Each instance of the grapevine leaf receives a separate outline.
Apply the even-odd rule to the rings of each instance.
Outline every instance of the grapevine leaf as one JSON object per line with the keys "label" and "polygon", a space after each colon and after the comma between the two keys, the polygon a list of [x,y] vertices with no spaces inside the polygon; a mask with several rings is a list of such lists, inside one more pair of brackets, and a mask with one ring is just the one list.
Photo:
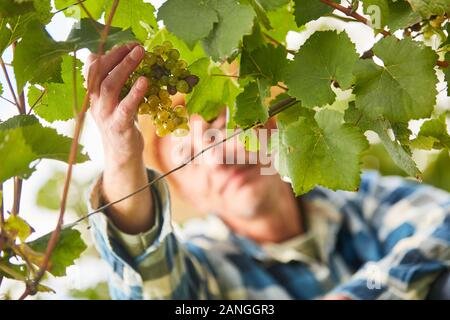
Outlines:
{"label": "grapevine leaf", "polygon": [[376,56],[384,61],[384,66],[379,66],[372,60],[362,60],[357,62],[354,69],[354,73],[356,77],[356,85],[354,91],[356,95],[356,105],[366,116],[374,118],[382,115],[394,122],[406,122],[411,119],[425,118],[430,116],[436,101],[437,90],[436,85],[438,81],[434,68],[437,58],[436,54],[429,48],[421,45],[408,38],[399,41],[394,37],[388,37],[383,39],[375,45],[373,50]]}
{"label": "grapevine leaf", "polygon": [[33,230],[27,222],[17,215],[10,215],[6,221],[5,220],[4,228],[9,234],[20,239],[23,242],[29,237],[34,230]]}
{"label": "grapevine leaf", "polygon": [[[334,9],[331,7],[319,1],[315,0],[294,0],[295,6],[295,20],[298,27],[302,26],[308,22],[317,19],[326,14],[332,13]],[[338,2],[337,0],[333,2]]]}
{"label": "grapevine leaf", "polygon": [[[77,3],[77,1],[71,0],[55,0],[54,4],[57,10],[61,10],[65,8],[68,8],[63,11],[65,16],[74,18],[78,20],[82,18],[87,18],[88,16],[86,12],[78,5],[72,6]],[[99,19],[104,11],[105,7],[106,0],[87,0],[83,2],[84,6],[90,14],[94,19]]]}
{"label": "grapevine leaf", "polygon": [[411,156],[409,151],[400,142],[396,135],[394,140],[392,140],[388,133],[391,128],[390,122],[381,118],[373,119],[367,117],[359,110],[355,108],[355,104],[351,103],[349,108],[346,110],[345,117],[346,122],[356,125],[365,131],[370,130],[376,133],[379,137],[384,147],[396,165],[409,175],[417,178],[421,178],[421,173]]}
{"label": "grapevine leaf", "polygon": [[3,276],[10,279],[13,279],[21,281],[26,281],[27,277],[27,273],[26,266],[24,265],[19,265],[10,263],[7,259],[3,258],[0,258],[0,276]]}
{"label": "grapevine leaf", "polygon": [[[116,12],[113,18],[112,25],[124,29],[131,28],[137,39],[143,42],[148,38],[148,33],[146,30],[145,26],[149,27],[156,31],[158,27],[154,13],[155,9],[152,4],[144,2],[143,0],[130,0],[119,2]],[[110,12],[114,0],[107,0],[106,12]]]}
{"label": "grapevine leaf", "polygon": [[[14,176],[20,176],[25,177],[32,173],[33,169],[29,167],[34,160],[41,159],[51,159],[63,161],[67,161],[70,150],[72,139],[58,134],[55,129],[42,126],[36,117],[28,115],[18,115],[0,124],[0,154],[2,154],[2,165],[0,168],[0,181],[4,181]],[[87,155],[78,151],[76,162],[83,162],[89,159]]]}
{"label": "grapevine leaf", "polygon": [[[81,110],[83,99],[86,93],[86,91],[83,85],[83,79],[81,71],[83,65],[81,61],[77,59],[76,68],[77,103],[76,111],[74,110],[73,103],[73,57],[66,54],[63,58],[61,67],[62,69],[62,77],[63,83],[47,83],[43,85],[45,92],[43,92],[35,86],[31,86],[28,91],[28,102],[30,106],[35,105],[34,112],[39,116],[49,122],[53,122],[59,120],[65,121],[73,118],[77,111]],[[40,100],[39,97],[43,94],[44,94]]]}
{"label": "grapevine leaf", "polygon": [[444,190],[450,192],[450,170],[447,169],[450,167],[450,155],[448,150],[442,150],[439,154],[436,159],[429,164],[424,172],[424,181]]}
{"label": "grapevine leaf", "polygon": [[61,58],[62,52],[69,52],[68,48],[64,44],[54,41],[46,31],[44,26],[36,21],[30,21],[27,26],[27,32],[23,35],[23,39],[18,44],[14,52],[14,67],[18,90],[21,91],[28,80],[32,83],[43,83],[48,81],[55,82],[61,82]]}
{"label": "grapevine leaf", "polygon": [[364,12],[371,17],[371,24],[374,28],[378,29],[382,29],[388,23],[389,19],[389,0],[362,0]]}
{"label": "grapevine leaf", "polygon": [[345,32],[339,33],[332,31],[326,31],[324,32],[317,32],[310,37],[297,53],[294,60],[290,65],[287,75],[287,84],[291,95],[302,101],[303,106],[310,107],[321,106],[327,104],[332,104],[336,97],[335,93],[331,89],[332,82],[337,81],[341,89],[347,89],[351,86],[353,79],[352,72],[352,68],[359,58],[356,52],[355,47]]}
{"label": "grapevine leaf", "polygon": [[259,142],[257,133],[255,129],[248,129],[238,135],[239,142],[243,144],[246,150],[250,152],[257,152],[260,148],[260,144]]}
{"label": "grapevine leaf", "polygon": [[[69,46],[72,51],[84,48],[88,48],[92,52],[96,53],[98,49],[101,39],[101,31],[104,27],[104,25],[95,21],[88,19],[81,19],[79,25],[73,27],[65,43],[65,45]],[[111,27],[104,45],[104,50],[106,51],[112,48],[113,46],[129,42],[137,41],[130,29],[123,30],[117,27]],[[96,31],[100,29],[100,33]]]}
{"label": "grapevine leaf", "polygon": [[213,24],[218,22],[218,15],[214,8],[210,6],[210,0],[206,1],[188,0],[168,0],[158,9],[158,20],[163,20],[165,25],[169,31],[187,43],[192,48],[197,41],[206,38],[213,28]]}
{"label": "grapevine leaf", "polygon": [[288,63],[286,49],[281,46],[275,47],[271,45],[260,47],[253,51],[249,51],[244,48],[241,59],[240,70],[240,77],[250,76],[267,79],[272,85],[276,85],[280,81],[284,80],[284,77]]}
{"label": "grapevine leaf", "polygon": [[275,28],[266,31],[267,34],[276,40],[285,45],[286,45],[286,36],[289,31],[294,31],[298,32],[302,31],[305,27],[297,27],[295,20],[294,14],[292,13],[293,9],[288,5],[277,9],[277,10],[273,11],[269,11],[268,16],[272,26],[275,26]]}
{"label": "grapevine leaf", "polygon": [[[62,276],[66,275],[66,268],[69,266],[74,264],[74,260],[80,257],[81,254],[87,247],[81,238],[81,235],[79,231],[74,229],[67,228],[61,230],[60,236],[55,248],[52,253],[50,263],[50,273],[55,276]],[[46,235],[28,243],[29,247],[38,252],[45,252],[52,233]]]}
{"label": "grapevine leaf", "polygon": [[318,184],[334,190],[340,189],[356,191],[360,181],[360,162],[362,152],[368,148],[368,143],[362,132],[356,127],[346,124],[342,124],[342,114],[336,111],[325,109],[316,114],[314,118],[308,117],[299,117],[297,121],[291,123],[280,131],[282,148],[281,149],[281,160],[295,192],[298,195],[308,192]]}
{"label": "grapevine leaf", "polygon": [[244,35],[250,33],[253,25],[253,21],[255,14],[251,7],[247,5],[241,5],[233,0],[211,0],[211,6],[214,7],[217,12],[219,20],[211,32],[206,39],[203,40],[203,44],[206,52],[216,61],[223,60],[234,53],[234,51],[238,49],[239,43]]}
{"label": "grapevine leaf", "polygon": [[256,14],[256,16],[258,20],[265,28],[269,30],[272,29],[266,10],[261,4],[259,0],[247,0],[248,2],[253,8]]}
{"label": "grapevine leaf", "polygon": [[243,128],[247,127],[252,126],[258,123],[264,124],[267,120],[269,116],[267,107],[263,103],[264,99],[269,95],[269,91],[267,85],[265,88],[261,88],[260,83],[255,81],[247,85],[244,89],[236,98],[236,108],[234,116],[234,122],[239,126]]}
{"label": "grapevine leaf", "polygon": [[450,13],[450,0],[407,0],[410,4],[414,11],[418,12],[423,18],[427,19],[434,15],[442,16],[446,14]]}
{"label": "grapevine leaf", "polygon": [[0,56],[2,55],[4,50],[8,47],[9,43],[12,33],[8,26],[7,27],[8,20],[5,18],[0,18]]}
{"label": "grapevine leaf", "polygon": [[446,148],[450,150],[450,135],[448,132],[446,122],[446,115],[444,112],[439,118],[429,120],[423,123],[417,137],[413,142],[413,146],[418,148],[425,149],[439,149]]}
{"label": "grapevine leaf", "polygon": [[190,114],[196,113],[201,115],[204,119],[208,121],[217,117],[223,108],[232,101],[233,101],[239,92],[235,84],[229,77],[223,76],[224,75],[220,68],[210,65],[210,60],[207,58],[203,58],[193,63],[188,69],[199,77],[200,81],[195,87],[192,93],[186,97],[187,99],[186,106]]}
{"label": "grapevine leaf", "polygon": [[205,57],[205,53],[202,47],[199,43],[195,44],[192,49],[188,47],[186,43],[178,38],[173,34],[169,32],[165,27],[156,33],[154,37],[152,37],[150,42],[147,48],[151,48],[157,45],[161,45],[166,40],[171,42],[176,49],[180,52],[180,56],[189,64],[190,64],[199,59]]}
{"label": "grapevine leaf", "polygon": [[262,6],[264,8],[268,11],[276,10],[277,9],[288,4],[291,1],[289,0],[259,0],[259,2]]}
{"label": "grapevine leaf", "polygon": [[388,27],[393,31],[406,28],[406,27],[411,26],[421,21],[421,17],[417,12],[413,11],[410,5],[405,1],[398,1],[394,2],[390,1],[388,2],[389,10],[389,14]]}
{"label": "grapevine leaf", "polygon": [[35,11],[34,5],[33,1],[28,1],[18,2],[14,0],[2,0],[0,3],[0,18],[16,16],[26,14],[26,13]]}

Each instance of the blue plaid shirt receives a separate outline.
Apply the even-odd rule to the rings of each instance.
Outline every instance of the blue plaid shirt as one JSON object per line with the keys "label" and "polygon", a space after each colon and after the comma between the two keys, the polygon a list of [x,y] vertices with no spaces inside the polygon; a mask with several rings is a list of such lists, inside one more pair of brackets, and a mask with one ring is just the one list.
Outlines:
{"label": "blue plaid shirt", "polygon": [[[332,191],[318,187],[302,197],[307,232],[283,243],[260,245],[233,232],[215,214],[200,220],[193,220],[180,229],[171,220],[170,197],[167,184],[162,181],[153,186],[151,190],[156,209],[156,225],[148,232],[137,235],[129,235],[119,231],[103,213],[90,217],[95,243],[102,257],[110,267],[109,287],[112,297],[116,299],[316,299],[327,294],[342,294],[353,299],[423,299],[428,293],[430,286],[441,273],[450,268],[450,195],[444,191],[397,177],[382,177],[373,171],[363,174],[359,192]],[[101,205],[100,191],[101,177],[91,191],[90,206],[94,209]],[[149,179],[157,174],[149,169]]]}

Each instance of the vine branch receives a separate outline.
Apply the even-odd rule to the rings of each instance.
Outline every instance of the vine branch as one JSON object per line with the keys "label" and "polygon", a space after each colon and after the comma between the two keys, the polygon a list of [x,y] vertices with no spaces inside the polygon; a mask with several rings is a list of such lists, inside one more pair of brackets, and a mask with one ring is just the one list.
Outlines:
{"label": "vine branch", "polygon": [[[70,183],[72,175],[72,171],[76,156],[78,147],[78,143],[89,103],[89,88],[84,98],[82,108],[77,117],[74,135],[68,161],[68,168],[64,184],[63,192],[60,207],[59,215],[57,224],[51,236],[47,246],[43,262],[38,271],[35,278],[29,283],[27,283],[25,290],[18,300],[24,300],[27,296],[36,292],[38,284],[47,270],[52,253],[57,244],[62,228]],[[101,56],[104,52],[104,45],[109,33],[111,23],[117,8],[119,0],[114,0],[107,22],[102,32],[98,50],[98,54]],[[81,0],[78,1],[79,4]]]}
{"label": "vine branch", "polygon": [[21,112],[21,108],[15,92],[10,79],[9,75],[2,57],[0,57],[0,63],[2,68],[5,75],[6,81],[12,96],[14,100],[16,106],[20,114]]}
{"label": "vine branch", "polygon": [[[366,25],[370,26],[369,21],[368,19],[354,11],[351,7],[345,7],[337,3],[330,0],[318,0],[325,4],[343,13],[348,16],[355,18],[358,21]],[[385,36],[389,36],[391,33],[385,30],[380,30],[381,33]]]}

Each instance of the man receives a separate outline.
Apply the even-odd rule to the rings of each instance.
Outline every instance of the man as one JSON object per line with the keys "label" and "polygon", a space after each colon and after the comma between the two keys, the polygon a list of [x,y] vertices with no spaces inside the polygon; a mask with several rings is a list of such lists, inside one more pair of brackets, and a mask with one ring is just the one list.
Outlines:
{"label": "man", "polygon": [[[110,207],[104,212],[91,217],[94,237],[98,250],[111,267],[110,288],[112,297],[118,299],[403,299],[424,299],[436,279],[450,268],[450,196],[446,192],[395,177],[383,178],[374,173],[365,174],[358,192],[334,192],[320,187],[299,198],[294,197],[290,186],[277,175],[260,175],[260,165],[228,165],[217,162],[192,163],[170,176],[172,185],[180,195],[201,211],[214,213],[207,218],[187,224],[183,231],[174,230],[171,220],[170,196],[167,184],[162,180],[150,188]],[[90,204],[93,209],[131,193],[158,175],[155,171],[146,169],[143,158],[144,140],[135,122],[137,108],[147,90],[146,78],[139,79],[126,97],[120,102],[119,94],[126,80],[143,58],[144,49],[136,44],[116,48],[100,58],[91,55],[88,80],[91,96],[91,112],[101,132],[106,162],[103,174],[92,189]],[[161,170],[165,171],[174,167],[173,145],[169,136],[147,144],[145,150],[156,155]],[[226,117],[222,115],[211,123],[206,123],[196,116],[191,117],[191,126],[200,123],[203,130],[212,129],[224,130]],[[192,152],[200,151],[203,142],[201,137],[193,137]],[[225,153],[238,150],[242,145],[233,141],[228,143]]]}

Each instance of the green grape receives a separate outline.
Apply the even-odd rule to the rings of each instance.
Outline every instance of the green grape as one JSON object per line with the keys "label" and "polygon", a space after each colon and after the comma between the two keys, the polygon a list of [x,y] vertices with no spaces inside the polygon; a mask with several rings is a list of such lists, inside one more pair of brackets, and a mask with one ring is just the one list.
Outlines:
{"label": "green grape", "polygon": [[156,59],[156,64],[160,66],[163,66],[165,61],[164,60],[161,56],[158,56]]}
{"label": "green grape", "polygon": [[171,76],[170,75],[169,80],[168,84],[172,86],[176,86],[178,82],[178,78],[174,76]]}
{"label": "green grape", "polygon": [[160,104],[160,100],[158,96],[154,95],[152,95],[148,97],[147,102],[151,107],[156,107]]}
{"label": "green grape", "polygon": [[180,77],[180,76],[182,73],[183,69],[173,68],[175,69],[170,70],[172,71],[172,75],[175,77]]}
{"label": "green grape", "polygon": [[145,65],[141,68],[142,74],[146,75],[150,74],[151,70],[151,67],[147,65]]}
{"label": "green grape", "polygon": [[176,61],[171,59],[167,59],[164,64],[164,67],[169,70],[172,70],[176,65]]}
{"label": "green grape", "polygon": [[166,40],[162,43],[162,45],[166,50],[167,51],[173,48],[173,44],[170,41]]}
{"label": "green grape", "polygon": [[156,130],[156,134],[160,137],[163,137],[170,133],[170,131],[166,129],[162,126],[158,126]]}
{"label": "green grape", "polygon": [[145,114],[149,113],[150,107],[151,106],[147,103],[144,102],[140,104],[138,111],[139,114]]}
{"label": "green grape", "polygon": [[188,83],[184,80],[180,80],[176,85],[176,88],[178,92],[184,93],[188,92],[190,88]]}
{"label": "green grape", "polygon": [[158,111],[159,111],[159,110],[158,106],[152,105],[149,104],[149,108],[148,113],[152,116],[156,116]]}
{"label": "green grape", "polygon": [[177,60],[180,58],[180,54],[178,50],[176,49],[170,49],[167,54],[167,55],[170,59]]}
{"label": "green grape", "polygon": [[170,97],[169,92],[167,90],[163,89],[162,88],[159,92],[159,98],[162,100],[171,98]]}
{"label": "green grape", "polygon": [[146,53],[144,59],[144,63],[150,66],[154,65],[156,62],[156,60],[157,56],[155,54],[151,53]]}
{"label": "green grape", "polygon": [[161,56],[165,51],[165,48],[162,46],[158,45],[153,48],[153,53],[157,55],[157,56]]}
{"label": "green grape", "polygon": [[187,68],[188,65],[186,61],[184,60],[178,60],[176,63],[177,68],[179,69],[183,69]]}
{"label": "green grape", "polygon": [[165,98],[167,99],[161,99],[161,106],[168,108],[170,108],[172,105],[172,100],[169,98]]}
{"label": "green grape", "polygon": [[159,87],[154,84],[153,84],[149,86],[147,92],[147,96],[157,95],[160,89]]}
{"label": "green grape", "polygon": [[162,86],[167,86],[169,82],[169,76],[165,75],[163,75],[159,81],[159,82],[161,85]]}
{"label": "green grape", "polygon": [[173,132],[174,136],[178,137],[182,137],[188,135],[190,129],[186,122],[176,127],[176,128]]}
{"label": "green grape", "polygon": [[168,111],[164,110],[160,110],[157,114],[158,119],[162,121],[166,121],[169,118],[170,114]]}
{"label": "green grape", "polygon": [[190,71],[186,69],[183,69],[180,74],[179,76],[182,80],[183,79],[191,75]]}
{"label": "green grape", "polygon": [[167,121],[163,123],[163,128],[169,131],[170,132],[172,132],[175,128],[175,126],[172,119],[168,119]]}
{"label": "green grape", "polygon": [[174,113],[179,117],[185,117],[187,114],[186,109],[181,105],[179,105],[174,108]]}

